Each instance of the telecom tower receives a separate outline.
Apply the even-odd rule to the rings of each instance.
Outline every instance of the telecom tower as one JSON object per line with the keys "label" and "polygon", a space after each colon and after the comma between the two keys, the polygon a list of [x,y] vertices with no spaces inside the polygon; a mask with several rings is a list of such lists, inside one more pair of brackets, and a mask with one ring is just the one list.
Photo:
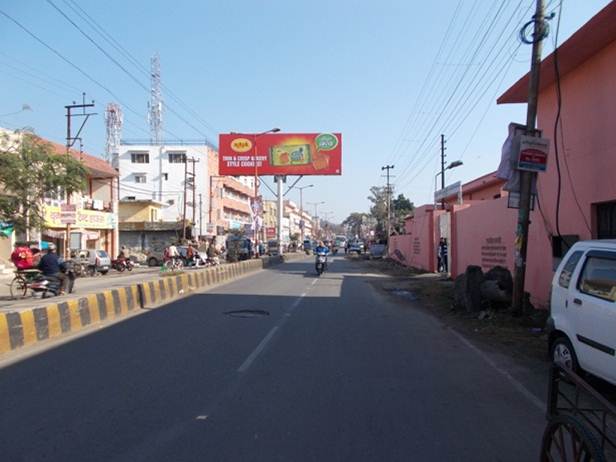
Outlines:
{"label": "telecom tower", "polygon": [[108,103],[105,112],[106,137],[105,160],[111,163],[114,168],[119,168],[119,161],[118,157],[121,138],[121,134],[123,123],[123,114],[120,106],[116,103]]}
{"label": "telecom tower", "polygon": [[162,118],[163,106],[161,90],[160,65],[160,61],[158,53],[151,58],[151,79],[150,100],[148,103],[148,119],[150,130],[151,142],[159,145],[162,141]]}

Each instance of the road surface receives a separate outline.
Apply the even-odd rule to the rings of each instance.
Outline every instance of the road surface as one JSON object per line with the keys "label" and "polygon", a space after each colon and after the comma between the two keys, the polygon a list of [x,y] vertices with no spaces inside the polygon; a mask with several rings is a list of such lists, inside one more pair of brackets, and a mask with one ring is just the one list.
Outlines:
{"label": "road surface", "polygon": [[370,282],[383,275],[369,274],[367,265],[337,257],[323,276],[315,277],[311,259],[279,265],[92,333],[0,370],[0,446],[3,460],[16,461],[528,461],[537,459],[544,419],[541,401],[475,347],[424,312],[376,290]]}

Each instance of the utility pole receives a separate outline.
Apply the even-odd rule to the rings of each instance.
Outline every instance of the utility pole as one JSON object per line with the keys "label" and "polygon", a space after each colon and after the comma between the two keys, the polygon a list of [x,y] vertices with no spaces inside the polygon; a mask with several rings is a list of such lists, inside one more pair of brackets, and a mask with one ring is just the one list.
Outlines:
{"label": "utility pole", "polygon": [[[94,107],[94,100],[92,100],[90,104],[85,102],[85,91],[82,95],[82,104],[77,104],[73,100],[73,104],[65,106],[67,112],[66,116],[67,120],[66,152],[66,156],[70,155],[70,149],[79,138],[80,141],[80,134],[90,116],[97,114],[86,112],[86,108]],[[66,227],[64,253],[64,258],[69,258],[70,254],[70,223],[66,223]],[[80,127],[75,136],[72,136],[71,127],[71,121],[73,117],[84,117]],[[82,113],[72,113],[72,109],[82,109]],[[70,203],[70,198],[67,193],[66,201],[67,207]]]}
{"label": "utility pole", "polygon": [[[195,199],[196,201],[195,193],[196,185],[195,164],[200,161],[192,157],[185,159],[184,191],[183,210],[183,239],[186,239],[186,224],[187,206],[188,184],[191,183],[192,197],[192,223],[194,227],[196,217],[196,208]],[[188,165],[189,161],[192,165],[191,171],[188,170]]]}
{"label": "utility pole", "polygon": [[[513,311],[515,315],[522,315],[524,308],[524,289],[528,242],[529,220],[531,201],[531,188],[537,173],[520,170],[520,200],[516,234],[515,267],[513,295]],[[532,45],[532,53],[529,86],[526,127],[526,135],[531,136],[536,136],[536,121],[542,49],[542,41],[545,37],[544,0],[536,0],[536,13],[533,17],[534,27]]]}
{"label": "utility pole", "polygon": [[390,174],[390,169],[394,169],[394,165],[386,165],[381,168],[381,171],[386,170],[387,185],[386,189],[387,197],[387,240],[389,243],[389,238],[391,234],[391,197]]}
{"label": "utility pole", "polygon": [[[441,134],[441,190],[444,190],[445,186],[445,157],[446,159],[445,150],[446,150],[445,145],[445,139],[444,134]],[[445,208],[445,198],[443,198],[441,202],[441,206],[444,211]]]}
{"label": "utility pole", "polygon": [[202,193],[199,193],[199,236],[203,236],[202,227],[202,217],[203,219],[202,210]]}

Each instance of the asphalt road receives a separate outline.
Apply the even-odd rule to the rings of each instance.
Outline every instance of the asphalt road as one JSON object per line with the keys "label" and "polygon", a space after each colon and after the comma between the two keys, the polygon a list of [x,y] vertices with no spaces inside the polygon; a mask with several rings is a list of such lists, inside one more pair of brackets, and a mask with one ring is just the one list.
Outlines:
{"label": "asphalt road", "polygon": [[465,340],[422,311],[377,292],[369,282],[373,277],[363,263],[336,258],[322,278],[315,278],[310,260],[281,265],[102,329],[0,370],[0,455],[6,461],[460,461],[537,461],[544,416],[540,404],[513,378]]}

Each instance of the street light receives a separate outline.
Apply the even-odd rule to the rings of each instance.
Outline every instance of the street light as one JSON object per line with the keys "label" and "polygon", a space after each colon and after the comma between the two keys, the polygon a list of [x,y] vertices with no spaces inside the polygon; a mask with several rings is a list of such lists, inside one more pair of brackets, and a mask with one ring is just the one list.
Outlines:
{"label": "street light", "polygon": [[[259,183],[258,176],[257,157],[258,155],[257,138],[264,135],[271,133],[277,133],[281,129],[276,127],[269,130],[259,133],[253,135],[254,145],[254,160],[255,166],[254,191],[255,195],[254,200],[256,205],[259,196],[258,193]],[[258,247],[258,227],[259,209],[255,207],[257,209],[252,211],[255,213],[254,227],[253,231],[254,235],[255,247],[255,256],[258,257],[259,256]],[[279,229],[281,225],[279,222]]]}
{"label": "street light", "polygon": [[300,187],[297,187],[300,193],[300,226],[301,242],[303,245],[304,239],[304,227],[305,227],[304,223],[303,208],[303,199],[302,192],[303,194],[303,189],[314,187],[314,186],[315,185],[312,184],[304,186]]}
{"label": "street light", "polygon": [[322,205],[326,203],[323,201],[321,202],[309,202],[306,204],[310,205],[314,205],[315,209],[314,220],[315,225],[316,223],[316,228],[314,231],[315,236],[316,234],[319,229],[318,210],[317,212],[318,205]]}
{"label": "street light", "polygon": [[[445,170],[447,170],[455,168],[463,165],[463,163],[460,159],[455,161],[451,162],[448,166],[441,171],[436,174],[435,177],[435,192],[437,189],[437,180],[439,175],[442,175],[442,182],[444,185],[445,181]],[[443,197],[442,204],[442,208],[445,209],[445,202]]]}

